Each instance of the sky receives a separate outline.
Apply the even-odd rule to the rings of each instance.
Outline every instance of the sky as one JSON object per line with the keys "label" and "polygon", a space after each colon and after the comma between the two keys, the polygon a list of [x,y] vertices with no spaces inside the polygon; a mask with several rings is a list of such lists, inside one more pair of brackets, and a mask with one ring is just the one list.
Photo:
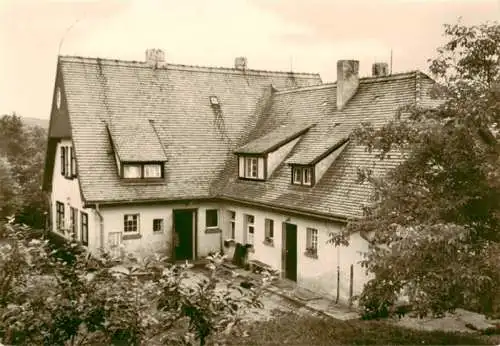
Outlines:
{"label": "sky", "polygon": [[435,56],[436,48],[443,43],[443,23],[457,23],[459,16],[464,24],[476,24],[500,19],[500,0],[129,0],[0,0],[0,114],[16,113],[22,116],[49,119],[58,54],[132,60],[144,60],[146,48],[164,49],[167,62],[183,64],[232,67],[236,56],[247,56],[249,68],[256,69],[320,73],[324,82],[335,81],[337,59],[354,59],[360,61],[360,75],[369,75],[374,62],[390,62],[392,49],[393,73],[418,69],[425,72],[428,66],[427,59]]}

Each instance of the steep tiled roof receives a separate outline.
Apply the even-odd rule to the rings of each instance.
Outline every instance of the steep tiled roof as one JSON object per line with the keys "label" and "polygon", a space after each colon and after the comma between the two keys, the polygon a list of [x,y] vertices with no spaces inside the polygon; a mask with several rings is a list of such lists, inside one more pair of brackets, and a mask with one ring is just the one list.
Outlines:
{"label": "steep tiled roof", "polygon": [[112,117],[107,124],[115,151],[122,162],[131,162],[166,161],[166,157],[154,127],[153,121],[139,117],[120,117],[116,118]]}
{"label": "steep tiled roof", "polygon": [[253,140],[236,150],[235,153],[262,154],[267,153],[276,149],[282,145],[292,140],[305,133],[314,124],[310,124],[307,122],[300,122],[296,123],[286,123],[279,126],[263,136]]}
{"label": "steep tiled roof", "polygon": [[[251,135],[256,138],[271,131],[282,122],[288,119],[307,119],[316,123],[302,138],[292,150],[289,156],[275,171],[270,179],[264,182],[256,182],[237,179],[237,163],[235,157],[227,167],[226,176],[228,181],[220,195],[233,199],[272,206],[340,217],[358,217],[362,215],[362,206],[369,202],[372,190],[369,185],[358,183],[358,168],[370,168],[374,174],[384,174],[399,163],[398,154],[394,153],[391,160],[381,160],[375,157],[375,153],[368,153],[364,147],[351,140],[340,155],[322,177],[313,187],[291,185],[291,170],[287,162],[310,162],[348,135],[350,129],[364,122],[370,122],[377,127],[394,118],[399,107],[415,103],[418,89],[416,75],[423,81],[429,78],[418,72],[411,72],[384,77],[372,78],[362,78],[357,92],[342,111],[336,111],[336,84],[299,88],[276,92],[273,96],[273,102],[268,115]],[[418,95],[425,99],[426,95]]]}
{"label": "steep tiled roof", "polygon": [[[73,140],[76,153],[82,195],[87,202],[110,202],[117,201],[166,200],[210,197],[212,182],[219,178],[234,150],[247,140],[249,133],[262,118],[262,114],[269,105],[272,86],[280,89],[319,84],[321,80],[318,74],[307,74],[203,67],[168,64],[160,68],[153,68],[142,62],[132,62],[76,57],[60,57],[58,65],[64,83]],[[137,120],[154,120],[154,128],[167,160],[164,182],[152,185],[122,182],[118,176],[106,125],[112,120],[114,124],[120,124],[120,137],[129,136],[130,143],[119,140],[118,149],[135,158],[143,148],[134,149],[130,147],[139,140],[133,138],[132,128]],[[221,111],[215,111],[208,100],[211,95],[218,96]],[[147,155],[160,155],[159,146],[155,146]],[[132,129],[126,129],[128,123]]]}

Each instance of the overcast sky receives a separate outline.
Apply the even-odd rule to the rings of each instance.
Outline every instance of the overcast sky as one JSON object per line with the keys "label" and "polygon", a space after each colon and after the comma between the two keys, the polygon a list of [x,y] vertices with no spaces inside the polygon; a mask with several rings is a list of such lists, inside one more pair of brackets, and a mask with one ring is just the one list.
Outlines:
{"label": "overcast sky", "polygon": [[143,60],[145,48],[162,48],[168,61],[173,63],[232,67],[235,56],[247,56],[249,68],[320,73],[323,81],[335,81],[337,59],[356,59],[360,61],[361,75],[369,75],[373,61],[389,61],[393,49],[393,72],[419,69],[427,71],[427,59],[435,55],[435,50],[443,41],[443,23],[456,23],[459,16],[465,24],[473,24],[500,19],[500,0],[240,0],[139,0],[135,1],[115,0],[48,1],[0,0],[0,115],[16,111],[19,115],[48,119],[50,110],[57,58],[58,54],[134,60]]}

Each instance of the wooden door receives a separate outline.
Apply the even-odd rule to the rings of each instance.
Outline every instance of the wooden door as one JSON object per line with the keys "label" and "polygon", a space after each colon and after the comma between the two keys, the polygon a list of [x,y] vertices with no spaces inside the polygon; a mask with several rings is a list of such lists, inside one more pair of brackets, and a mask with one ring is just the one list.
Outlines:
{"label": "wooden door", "polygon": [[297,226],[293,224],[285,223],[285,243],[284,241],[285,247],[285,264],[285,277],[290,280],[297,281]]}
{"label": "wooden door", "polygon": [[121,248],[122,238],[122,232],[110,232],[108,236],[108,240],[110,255],[113,258],[120,258],[122,254]]}
{"label": "wooden door", "polygon": [[174,228],[174,252],[175,260],[193,260],[194,258],[194,210],[174,210]]}

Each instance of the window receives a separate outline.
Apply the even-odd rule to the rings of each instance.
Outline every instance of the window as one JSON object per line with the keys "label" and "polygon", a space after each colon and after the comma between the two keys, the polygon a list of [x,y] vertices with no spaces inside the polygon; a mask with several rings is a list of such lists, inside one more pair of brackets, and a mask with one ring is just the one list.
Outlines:
{"label": "window", "polygon": [[313,228],[307,228],[306,232],[307,236],[306,243],[306,254],[310,256],[317,256],[318,244],[318,230]]}
{"label": "window", "polygon": [[65,177],[70,179],[77,176],[76,168],[76,159],[74,153],[73,147],[69,146],[61,146],[61,175],[65,176]]}
{"label": "window", "polygon": [[258,161],[256,157],[246,157],[245,160],[245,177],[250,178],[257,178],[258,176]]}
{"label": "window", "polygon": [[123,178],[128,179],[157,179],[163,177],[163,168],[162,164],[158,163],[127,163],[123,165]]}
{"label": "window", "polygon": [[153,219],[153,232],[158,233],[163,232],[164,226],[164,220],[162,219]]}
{"label": "window", "polygon": [[80,213],[81,225],[81,241],[83,245],[88,245],[88,217],[87,213],[82,212]]}
{"label": "window", "polygon": [[74,149],[73,147],[70,148],[71,164],[71,177],[75,177],[77,176],[76,163],[76,159]]}
{"label": "window", "polygon": [[292,183],[296,185],[306,185],[310,186],[312,185],[313,177],[313,168],[311,167],[305,166],[303,167],[296,166],[292,167]]}
{"label": "window", "polygon": [[142,174],[141,169],[142,171],[141,165],[136,165],[126,164],[125,166],[124,164],[123,177],[126,178],[141,178],[142,176]]}
{"label": "window", "polygon": [[59,202],[56,202],[56,227],[59,232],[64,232],[65,207],[63,203]]}
{"label": "window", "polygon": [[306,185],[311,185],[311,168],[309,167],[302,169],[303,177],[303,184]]}
{"label": "window", "polygon": [[78,235],[78,219],[77,221],[78,215],[78,211],[76,208],[70,207],[70,217],[71,233],[72,237],[76,240]]}
{"label": "window", "polygon": [[274,220],[265,218],[265,243],[271,244],[273,243],[274,235]]}
{"label": "window", "polygon": [[61,167],[61,175],[65,176],[66,174],[66,169],[65,171],[66,166],[65,161],[66,163],[66,147],[62,146],[60,147],[61,151],[61,157],[60,161]]}
{"label": "window", "polygon": [[229,223],[230,235],[230,239],[235,239],[235,224],[236,212],[232,211],[228,211],[229,217]]}
{"label": "window", "polygon": [[301,169],[299,168],[293,168],[293,183],[296,184],[300,184],[302,183],[301,176]]}
{"label": "window", "polygon": [[209,228],[214,228],[218,227],[218,210],[216,209],[207,209],[206,212],[206,227]]}
{"label": "window", "polygon": [[252,245],[254,245],[254,233],[255,229],[254,222],[254,216],[252,215],[246,215],[246,243]]}
{"label": "window", "polygon": [[124,216],[124,233],[138,233],[139,231],[139,215],[137,214],[127,214],[125,215]]}
{"label": "window", "polygon": [[144,167],[144,178],[161,178],[161,166],[158,164],[145,164]]}

